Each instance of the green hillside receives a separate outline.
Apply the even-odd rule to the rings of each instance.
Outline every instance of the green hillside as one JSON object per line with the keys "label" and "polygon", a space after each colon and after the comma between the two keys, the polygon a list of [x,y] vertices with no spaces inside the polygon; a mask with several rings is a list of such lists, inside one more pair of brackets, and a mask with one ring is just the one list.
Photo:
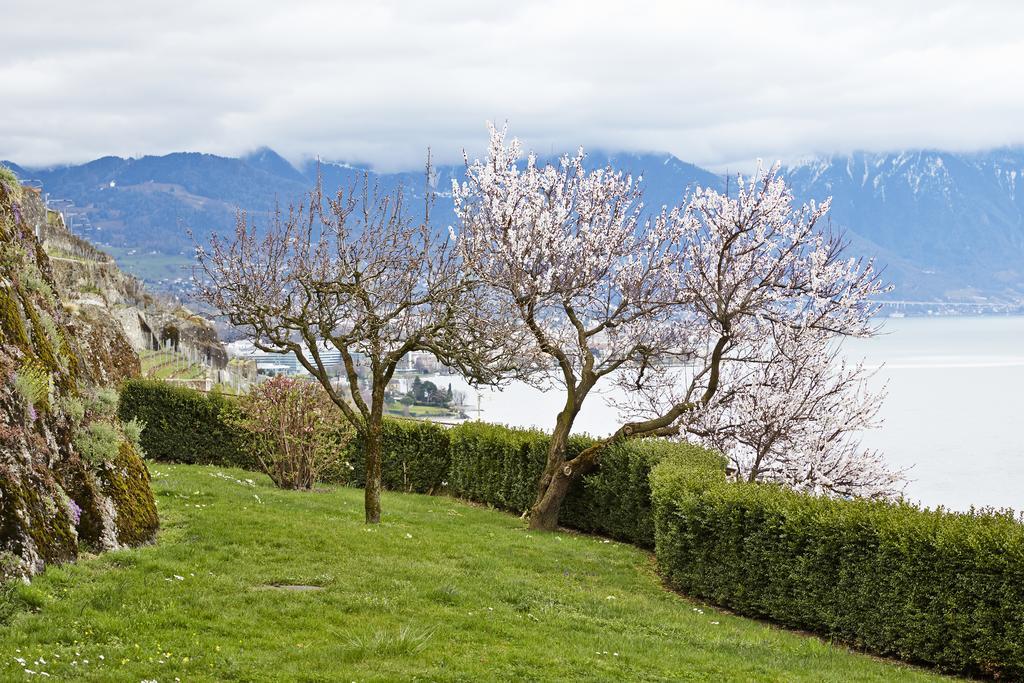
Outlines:
{"label": "green hillside", "polygon": [[677,681],[681,680],[806,681],[944,680],[935,674],[865,656],[758,622],[731,616],[664,590],[649,554],[627,545],[575,534],[530,534],[516,517],[440,497],[385,493],[385,520],[378,528],[363,525],[360,489],[336,488],[308,493],[275,490],[265,478],[238,470],[151,464],[162,524],[157,546],[111,553],[47,571],[28,587],[19,585],[0,607],[0,679],[29,680],[42,670],[59,680],[126,681],[154,680],[431,681]]}

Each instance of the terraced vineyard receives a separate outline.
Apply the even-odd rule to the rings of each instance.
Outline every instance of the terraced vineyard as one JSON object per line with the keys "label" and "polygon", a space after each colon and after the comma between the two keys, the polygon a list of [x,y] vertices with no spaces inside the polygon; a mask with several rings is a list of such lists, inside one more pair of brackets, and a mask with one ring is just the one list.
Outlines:
{"label": "terraced vineyard", "polygon": [[191,361],[185,354],[169,350],[144,350],[139,353],[143,376],[148,378],[166,380],[200,380],[205,378],[208,372],[204,365]]}

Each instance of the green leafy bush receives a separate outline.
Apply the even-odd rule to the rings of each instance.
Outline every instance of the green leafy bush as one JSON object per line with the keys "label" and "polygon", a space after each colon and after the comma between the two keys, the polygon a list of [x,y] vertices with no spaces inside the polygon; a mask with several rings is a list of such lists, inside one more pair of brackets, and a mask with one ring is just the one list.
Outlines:
{"label": "green leafy bush", "polygon": [[145,424],[140,437],[141,446],[149,458],[162,461],[233,466],[254,470],[259,469],[243,432],[228,420],[228,416],[238,409],[233,399],[214,393],[208,394],[158,381],[133,379],[123,383],[117,415],[125,422],[136,419]]}
{"label": "green leafy bush", "polygon": [[112,417],[117,413],[119,402],[119,394],[117,390],[109,387],[101,387],[90,390],[83,395],[84,405],[86,412],[96,417]]}
{"label": "green leafy bush", "polygon": [[66,395],[60,401],[59,406],[62,412],[66,415],[73,425],[78,425],[85,419],[86,408],[84,400],[79,396]]}
{"label": "green leafy bush", "polygon": [[451,429],[451,463],[449,475],[449,490],[453,495],[519,514],[530,508],[537,493],[537,487],[545,465],[549,436],[540,430],[515,429],[481,422],[467,422]]}
{"label": "green leafy bush", "polygon": [[83,459],[94,465],[107,462],[112,462],[116,458],[123,439],[121,432],[113,423],[103,420],[97,420],[82,428],[77,429],[72,440],[76,450]]}
{"label": "green leafy bush", "polygon": [[31,408],[48,409],[54,388],[52,375],[39,364],[31,361],[23,364],[15,373],[14,382],[15,389],[22,398]]}
{"label": "green leafy bush", "polygon": [[1008,513],[955,513],[925,510],[903,503],[835,500],[804,495],[772,485],[727,482],[720,467],[667,458],[652,473],[658,564],[671,585],[746,615],[770,619],[790,627],[811,630],[879,654],[932,665],[948,671],[1017,680],[1024,678],[1024,527]]}
{"label": "green leafy bush", "polygon": [[128,443],[133,447],[136,453],[140,453],[144,456],[145,452],[141,444],[141,435],[145,427],[145,423],[135,418],[122,423],[122,430]]}
{"label": "green leafy bush", "polygon": [[252,386],[246,395],[239,399],[239,412],[229,415],[229,423],[239,428],[247,435],[251,450],[262,471],[268,475],[278,487],[291,489],[312,489],[343,455],[344,436],[350,437],[352,430],[343,433],[335,423],[340,422],[340,411],[318,384],[285,377],[276,377],[266,382]]}

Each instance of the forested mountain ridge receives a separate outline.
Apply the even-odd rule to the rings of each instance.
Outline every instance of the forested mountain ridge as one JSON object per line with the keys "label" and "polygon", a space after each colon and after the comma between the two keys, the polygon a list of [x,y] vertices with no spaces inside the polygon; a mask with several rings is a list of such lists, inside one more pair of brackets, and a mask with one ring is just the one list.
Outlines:
{"label": "forested mountain ridge", "polygon": [[[789,165],[783,170],[799,199],[833,197],[830,226],[847,236],[852,254],[877,257],[897,286],[898,299],[1021,300],[1024,290],[1024,150],[1009,148],[985,152],[963,153],[923,150],[881,154],[864,152],[811,158]],[[203,241],[210,233],[232,230],[237,209],[245,209],[257,223],[268,221],[276,203],[286,206],[311,187],[319,174],[327,191],[358,182],[364,172],[384,189],[403,183],[409,209],[419,211],[425,185],[424,170],[385,174],[347,163],[309,161],[297,168],[268,147],[237,159],[194,152],[137,158],[104,157],[84,164],[44,169],[28,169],[9,164],[21,178],[40,180],[51,197],[72,201],[75,228],[96,242],[137,253],[135,264],[173,254],[187,261],[192,245],[187,230]],[[587,156],[590,166],[613,165],[643,178],[646,206],[654,210],[677,201],[696,185],[724,187],[723,177],[665,153],[591,153]],[[462,177],[462,164],[435,166],[430,183],[438,193],[431,220],[440,230],[455,222],[448,198],[452,180]]]}

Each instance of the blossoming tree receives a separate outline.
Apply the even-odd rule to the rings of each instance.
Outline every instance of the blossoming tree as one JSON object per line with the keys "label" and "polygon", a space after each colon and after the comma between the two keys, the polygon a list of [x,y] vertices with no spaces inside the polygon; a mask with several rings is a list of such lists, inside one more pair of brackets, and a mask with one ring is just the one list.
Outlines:
{"label": "blossoming tree", "polygon": [[811,493],[846,497],[891,498],[902,492],[904,481],[903,472],[890,469],[879,452],[863,447],[859,435],[879,424],[878,414],[885,391],[871,391],[866,384],[871,374],[862,364],[845,361],[833,336],[813,328],[781,329],[758,349],[739,354],[741,361],[723,364],[723,390],[685,428],[686,433],[725,454],[730,460],[734,479],[755,482],[774,482]]}
{"label": "blossoming tree", "polygon": [[[408,209],[402,188],[383,193],[364,176],[362,186],[339,190],[335,197],[324,197],[319,183],[304,201],[285,215],[278,210],[266,232],[258,230],[245,214],[239,215],[233,238],[212,237],[209,249],[198,247],[196,279],[199,297],[218,308],[234,325],[246,331],[257,348],[272,353],[293,353],[301,365],[318,381],[356,431],[366,450],[365,515],[368,524],[380,521],[382,425],[386,388],[403,356],[414,350],[432,351],[441,360],[479,378],[487,378],[489,367],[501,367],[476,340],[472,294],[446,237],[439,238],[428,225],[432,194],[428,192],[423,216],[417,220]],[[340,353],[343,380],[335,384],[323,352],[331,347]],[[366,388],[361,385],[360,372],[366,375]]]}
{"label": "blossoming tree", "polygon": [[[466,181],[453,184],[460,255],[494,302],[488,307],[506,320],[516,319],[531,341],[519,350],[538,383],[555,382],[565,390],[565,402],[556,417],[546,465],[530,515],[530,527],[549,530],[557,525],[559,508],[572,483],[593,468],[607,445],[625,438],[678,435],[716,406],[719,393],[741,391],[733,382],[752,374],[728,371],[729,366],[756,362],[750,350],[763,350],[783,330],[815,330],[828,337],[872,334],[870,298],[884,289],[871,263],[842,258],[842,243],[818,229],[829,203],[794,207],[792,194],[774,167],[748,180],[740,178],[733,194],[698,188],[688,204],[644,215],[640,192],[633,179],[610,168],[586,171],[582,152],[541,167],[531,154],[522,166],[520,143],[492,127],[488,158],[467,164]],[[623,384],[641,403],[613,433],[567,461],[567,438],[585,400],[600,381]],[[683,361],[683,373],[671,369],[673,358]]]}

